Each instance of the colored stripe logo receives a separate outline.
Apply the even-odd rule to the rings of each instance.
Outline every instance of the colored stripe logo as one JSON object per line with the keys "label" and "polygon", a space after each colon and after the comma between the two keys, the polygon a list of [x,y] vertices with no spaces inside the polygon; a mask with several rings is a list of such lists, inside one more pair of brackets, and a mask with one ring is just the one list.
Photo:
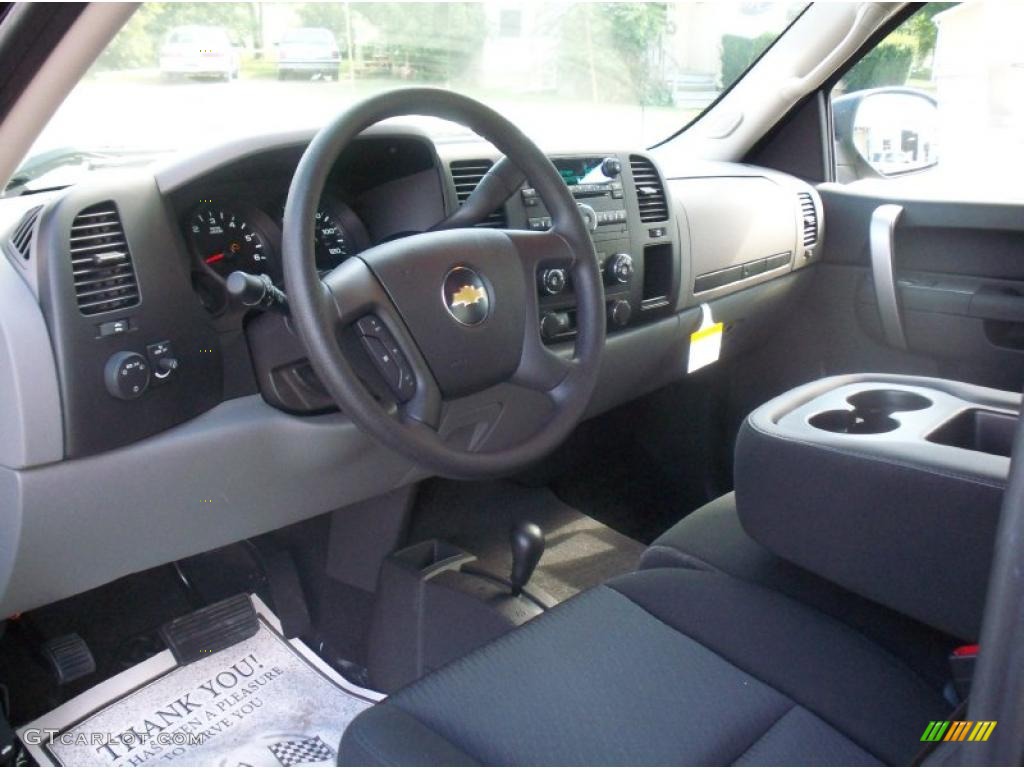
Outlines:
{"label": "colored stripe logo", "polygon": [[960,742],[967,741],[983,742],[988,740],[997,724],[997,721],[930,721],[920,739],[923,742],[956,741]]}

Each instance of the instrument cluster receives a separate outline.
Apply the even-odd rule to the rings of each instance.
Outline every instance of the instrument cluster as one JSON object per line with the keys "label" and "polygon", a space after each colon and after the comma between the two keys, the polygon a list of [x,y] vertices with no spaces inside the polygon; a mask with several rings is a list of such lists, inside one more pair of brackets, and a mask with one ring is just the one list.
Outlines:
{"label": "instrument cluster", "polygon": [[[258,275],[266,274],[279,286],[283,279],[280,253],[284,200],[277,206],[273,216],[256,205],[240,201],[221,202],[214,199],[203,199],[193,206],[183,221],[183,227],[195,262],[196,286],[205,305],[212,311],[219,311],[224,304],[223,290],[226,277],[236,270]],[[316,267],[322,273],[329,272],[347,258],[369,247],[369,237],[363,224],[350,207],[331,195],[323,195],[317,210],[314,233]]]}

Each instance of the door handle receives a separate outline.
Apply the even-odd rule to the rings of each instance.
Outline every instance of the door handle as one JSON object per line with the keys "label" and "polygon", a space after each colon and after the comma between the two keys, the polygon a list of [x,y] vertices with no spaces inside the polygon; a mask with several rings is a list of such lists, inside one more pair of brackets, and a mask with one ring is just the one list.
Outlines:
{"label": "door handle", "polygon": [[907,347],[899,305],[893,265],[894,257],[894,237],[895,229],[903,211],[901,206],[893,204],[885,204],[876,208],[871,217],[869,228],[869,240],[872,274],[877,304],[883,332],[887,343],[901,350]]}
{"label": "door handle", "polygon": [[1003,288],[992,286],[983,286],[976,291],[971,298],[968,312],[969,316],[985,320],[1002,321],[1017,323],[1024,323],[1024,296],[1010,288]]}

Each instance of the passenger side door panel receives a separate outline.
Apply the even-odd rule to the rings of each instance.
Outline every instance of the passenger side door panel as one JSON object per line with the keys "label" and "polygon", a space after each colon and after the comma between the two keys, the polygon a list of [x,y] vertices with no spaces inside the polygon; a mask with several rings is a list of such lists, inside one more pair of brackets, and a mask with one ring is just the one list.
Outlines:
{"label": "passenger side door panel", "polygon": [[[1024,206],[895,198],[826,183],[820,187],[827,225],[817,309],[842,338],[831,335],[839,355],[829,354],[833,367],[867,370],[897,370],[938,375],[1005,389],[1019,390],[1024,375]],[[882,206],[900,206],[891,237],[891,255],[872,253],[871,222]],[[885,279],[878,276],[878,262],[888,259],[894,284],[895,308],[887,301]],[[886,326],[886,316],[895,314],[902,331],[902,345]]]}

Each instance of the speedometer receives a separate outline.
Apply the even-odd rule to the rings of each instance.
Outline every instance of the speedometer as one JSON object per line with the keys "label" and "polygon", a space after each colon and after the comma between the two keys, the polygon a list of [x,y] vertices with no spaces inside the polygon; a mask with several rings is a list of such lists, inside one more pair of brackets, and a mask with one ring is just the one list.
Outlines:
{"label": "speedometer", "polygon": [[199,257],[208,267],[221,276],[226,276],[236,270],[258,274],[267,273],[270,269],[270,256],[267,238],[249,219],[240,212],[230,208],[209,206],[197,209],[189,219],[189,231]]}
{"label": "speedometer", "polygon": [[[332,270],[347,258],[360,252],[369,246],[369,237],[365,228],[357,215],[346,205],[332,195],[326,194],[321,197],[315,217],[314,226],[315,261],[317,269],[322,273]],[[283,220],[284,201],[281,207]]]}
{"label": "speedometer", "polygon": [[353,236],[348,233],[340,221],[340,217],[327,206],[321,205],[315,216],[315,259],[318,270],[328,270],[332,269],[345,259],[356,252]]}

